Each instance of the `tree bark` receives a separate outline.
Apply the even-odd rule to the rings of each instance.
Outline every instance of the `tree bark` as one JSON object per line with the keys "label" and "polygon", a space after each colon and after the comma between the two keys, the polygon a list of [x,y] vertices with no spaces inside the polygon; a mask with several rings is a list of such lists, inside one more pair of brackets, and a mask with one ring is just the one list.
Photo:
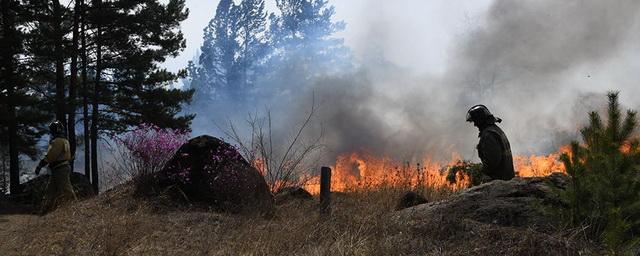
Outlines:
{"label": "tree bark", "polygon": [[15,13],[13,13],[12,0],[2,0],[0,4],[2,15],[3,35],[4,41],[0,50],[2,53],[2,61],[0,70],[2,70],[0,81],[4,82],[3,86],[6,90],[6,98],[2,104],[6,104],[8,115],[7,125],[8,130],[9,154],[10,190],[11,194],[17,194],[20,190],[20,186],[19,173],[20,169],[19,164],[19,158],[17,134],[16,108],[15,103],[15,90],[17,86],[15,77],[16,63],[14,48],[17,42],[13,42],[17,39],[15,20]]}
{"label": "tree bark", "polygon": [[[17,135],[17,126],[16,119],[15,106],[11,103],[9,103],[9,121],[8,125],[9,147],[10,169],[10,190],[11,194],[17,194],[21,190],[20,187],[19,173],[20,173],[19,159]],[[12,90],[7,93],[11,99],[13,93]],[[7,100],[10,102],[13,100],[9,99]]]}
{"label": "tree bark", "polygon": [[56,76],[56,119],[64,124],[66,121],[66,109],[64,81],[64,63],[63,40],[64,33],[62,27],[62,10],[58,0],[52,0],[53,12],[53,23],[52,25],[54,29],[54,49]]}
{"label": "tree bark", "polygon": [[82,72],[81,70],[82,87],[83,109],[84,147],[84,161],[85,175],[87,179],[91,179],[91,161],[90,157],[91,155],[90,151],[91,145],[90,137],[89,118],[88,99],[89,95],[88,91],[87,70],[87,57],[86,34],[86,16],[86,6],[83,0],[82,3],[82,9],[83,13],[82,17],[81,46]]}
{"label": "tree bark", "polygon": [[[98,194],[99,190],[97,152],[98,130],[99,110],[99,106],[98,102],[102,68],[102,54],[101,35],[102,31],[100,18],[98,18],[96,25],[97,29],[95,37],[96,51],[96,55],[95,80],[92,101],[92,110],[91,133],[91,155],[92,177],[92,184],[94,189]],[[102,3],[102,0],[96,0],[96,5],[98,16],[100,12]]]}
{"label": "tree bark", "polygon": [[[81,0],[76,0],[75,3],[74,10],[72,38],[71,61],[70,71],[69,98],[68,104],[69,104],[67,128],[68,130],[68,137],[70,145],[71,155],[75,156],[76,149],[77,145],[75,129],[76,106],[77,94],[76,90],[77,86],[78,66],[78,52],[79,30],[79,17],[81,9]],[[70,162],[72,172],[74,169],[74,157]]]}

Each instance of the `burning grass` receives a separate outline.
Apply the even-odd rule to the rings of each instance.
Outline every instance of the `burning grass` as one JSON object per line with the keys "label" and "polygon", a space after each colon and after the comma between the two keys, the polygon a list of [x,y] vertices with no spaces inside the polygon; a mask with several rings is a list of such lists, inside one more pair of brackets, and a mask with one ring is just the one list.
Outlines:
{"label": "burning grass", "polygon": [[[333,191],[347,192],[376,190],[381,187],[395,187],[405,189],[414,189],[422,187],[428,187],[457,190],[469,187],[473,183],[474,173],[478,172],[477,164],[462,160],[457,153],[453,155],[450,161],[444,163],[435,161],[427,155],[421,162],[415,163],[398,161],[386,156],[381,157],[366,153],[350,153],[338,157],[335,164],[332,168],[332,182],[331,187]],[[514,156],[514,163],[517,177],[534,177],[547,176],[554,172],[566,172],[559,158],[561,154],[570,151],[569,146],[563,146],[559,151],[548,155]],[[314,194],[319,194],[319,176],[303,178],[306,182],[305,189]],[[461,168],[463,171],[454,172]]]}

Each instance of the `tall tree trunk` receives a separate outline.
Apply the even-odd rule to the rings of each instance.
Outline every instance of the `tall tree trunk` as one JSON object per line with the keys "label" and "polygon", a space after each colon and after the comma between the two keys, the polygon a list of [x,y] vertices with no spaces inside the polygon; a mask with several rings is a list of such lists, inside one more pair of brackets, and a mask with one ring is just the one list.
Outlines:
{"label": "tall tree trunk", "polygon": [[83,13],[82,17],[81,46],[82,72],[81,70],[82,87],[83,107],[84,148],[84,159],[85,175],[87,179],[91,179],[91,175],[90,172],[91,168],[90,151],[91,146],[90,137],[89,119],[88,100],[89,95],[88,92],[87,69],[87,59],[86,36],[86,6],[83,0],[82,1],[82,9]]}
{"label": "tall tree trunk", "polygon": [[13,90],[8,91],[9,99],[6,101],[10,102],[9,104],[9,121],[8,125],[9,147],[10,169],[10,190],[11,194],[17,194],[21,190],[20,188],[19,171],[20,173],[19,159],[17,135],[17,127],[15,107],[12,102]]}
{"label": "tall tree trunk", "polygon": [[79,26],[79,17],[81,9],[81,0],[75,0],[72,34],[71,64],[70,69],[69,99],[68,106],[68,118],[67,127],[71,153],[73,157],[70,163],[72,172],[74,169],[75,154],[77,145],[75,129],[76,106],[77,94],[76,90],[77,86],[78,66],[78,56]]}
{"label": "tall tree trunk", "polygon": [[0,81],[4,82],[3,86],[6,91],[6,101],[2,103],[7,105],[8,118],[7,122],[9,139],[10,189],[11,194],[16,194],[20,191],[19,170],[19,159],[17,133],[16,108],[15,103],[15,88],[17,88],[15,73],[17,63],[15,57],[14,47],[17,42],[13,42],[17,37],[16,33],[15,16],[11,0],[2,0],[0,4],[2,15],[3,34],[2,35],[4,41],[1,46],[2,57]]}
{"label": "tall tree trunk", "polygon": [[[99,112],[98,102],[102,68],[102,54],[101,35],[102,31],[101,24],[101,18],[98,18],[96,23],[97,29],[95,37],[96,51],[96,56],[95,81],[92,102],[92,110],[91,133],[91,154],[92,176],[92,184],[95,191],[99,192],[98,168],[97,155],[98,128]],[[102,1],[100,0],[96,0],[98,16],[101,9]]]}
{"label": "tall tree trunk", "polygon": [[[9,103],[9,120],[8,124],[9,148],[9,156],[10,190],[11,194],[17,194],[20,190],[20,184],[19,175],[20,171],[19,160],[17,137],[17,124],[16,119],[15,106],[11,103]],[[13,92],[9,92],[9,97],[12,97]],[[13,100],[9,99],[7,100],[10,102]]]}
{"label": "tall tree trunk", "polygon": [[62,26],[62,10],[60,4],[58,0],[52,0],[53,10],[53,26],[55,34],[54,43],[54,50],[56,74],[56,119],[64,124],[66,121],[65,95],[64,80],[64,63],[63,42],[63,38],[64,34]]}

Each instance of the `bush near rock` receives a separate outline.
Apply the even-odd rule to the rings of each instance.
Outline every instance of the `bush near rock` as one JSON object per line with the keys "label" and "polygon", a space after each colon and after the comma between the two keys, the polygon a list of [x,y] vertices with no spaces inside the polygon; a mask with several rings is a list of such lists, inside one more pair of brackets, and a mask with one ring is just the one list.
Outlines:
{"label": "bush near rock", "polygon": [[545,204],[561,204],[552,191],[554,189],[564,189],[568,179],[565,174],[555,173],[547,177],[517,178],[508,181],[496,180],[473,187],[443,201],[428,203],[405,209],[397,212],[395,218],[402,220],[411,220],[435,218],[439,216],[447,216],[462,219],[468,219],[484,223],[513,227],[531,227],[546,228],[551,226],[551,220],[541,212],[540,205]]}
{"label": "bush near rock", "polygon": [[[27,203],[33,205],[41,205],[47,185],[49,181],[50,175],[46,174],[47,175],[42,175],[35,178],[22,184],[22,192],[20,198],[23,203]],[[70,175],[70,180],[77,198],[82,199],[90,197],[95,195],[91,184],[86,176],[80,173],[72,172]]]}
{"label": "bush near rock", "polygon": [[406,191],[403,195],[399,200],[395,208],[396,210],[400,210],[418,205],[427,203],[428,201],[421,195],[415,192],[411,191]]}
{"label": "bush near rock", "polygon": [[181,147],[156,176],[161,189],[177,186],[190,201],[203,202],[221,210],[233,212],[260,210],[265,211],[271,211],[273,204],[273,198],[262,175],[245,160],[233,146],[219,139],[205,135],[191,139]]}

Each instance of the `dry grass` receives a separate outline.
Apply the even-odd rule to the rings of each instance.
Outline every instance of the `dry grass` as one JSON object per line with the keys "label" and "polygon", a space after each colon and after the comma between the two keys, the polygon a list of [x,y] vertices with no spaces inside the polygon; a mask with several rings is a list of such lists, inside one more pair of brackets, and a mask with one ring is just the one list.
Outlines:
{"label": "dry grass", "polygon": [[[28,215],[0,215],[0,255],[570,255],[578,253],[568,234],[551,235],[539,233],[532,230],[509,228],[446,217],[409,223],[392,219],[394,206],[402,191],[394,189],[383,189],[373,192],[335,194],[332,215],[327,217],[319,215],[317,201],[293,201],[277,206],[275,216],[271,218],[251,215],[226,215],[202,209],[182,206],[169,208],[164,204],[130,197],[133,190],[125,185],[98,197],[69,205],[43,217]],[[447,193],[431,191],[427,195],[430,200],[436,200],[446,197]]]}

